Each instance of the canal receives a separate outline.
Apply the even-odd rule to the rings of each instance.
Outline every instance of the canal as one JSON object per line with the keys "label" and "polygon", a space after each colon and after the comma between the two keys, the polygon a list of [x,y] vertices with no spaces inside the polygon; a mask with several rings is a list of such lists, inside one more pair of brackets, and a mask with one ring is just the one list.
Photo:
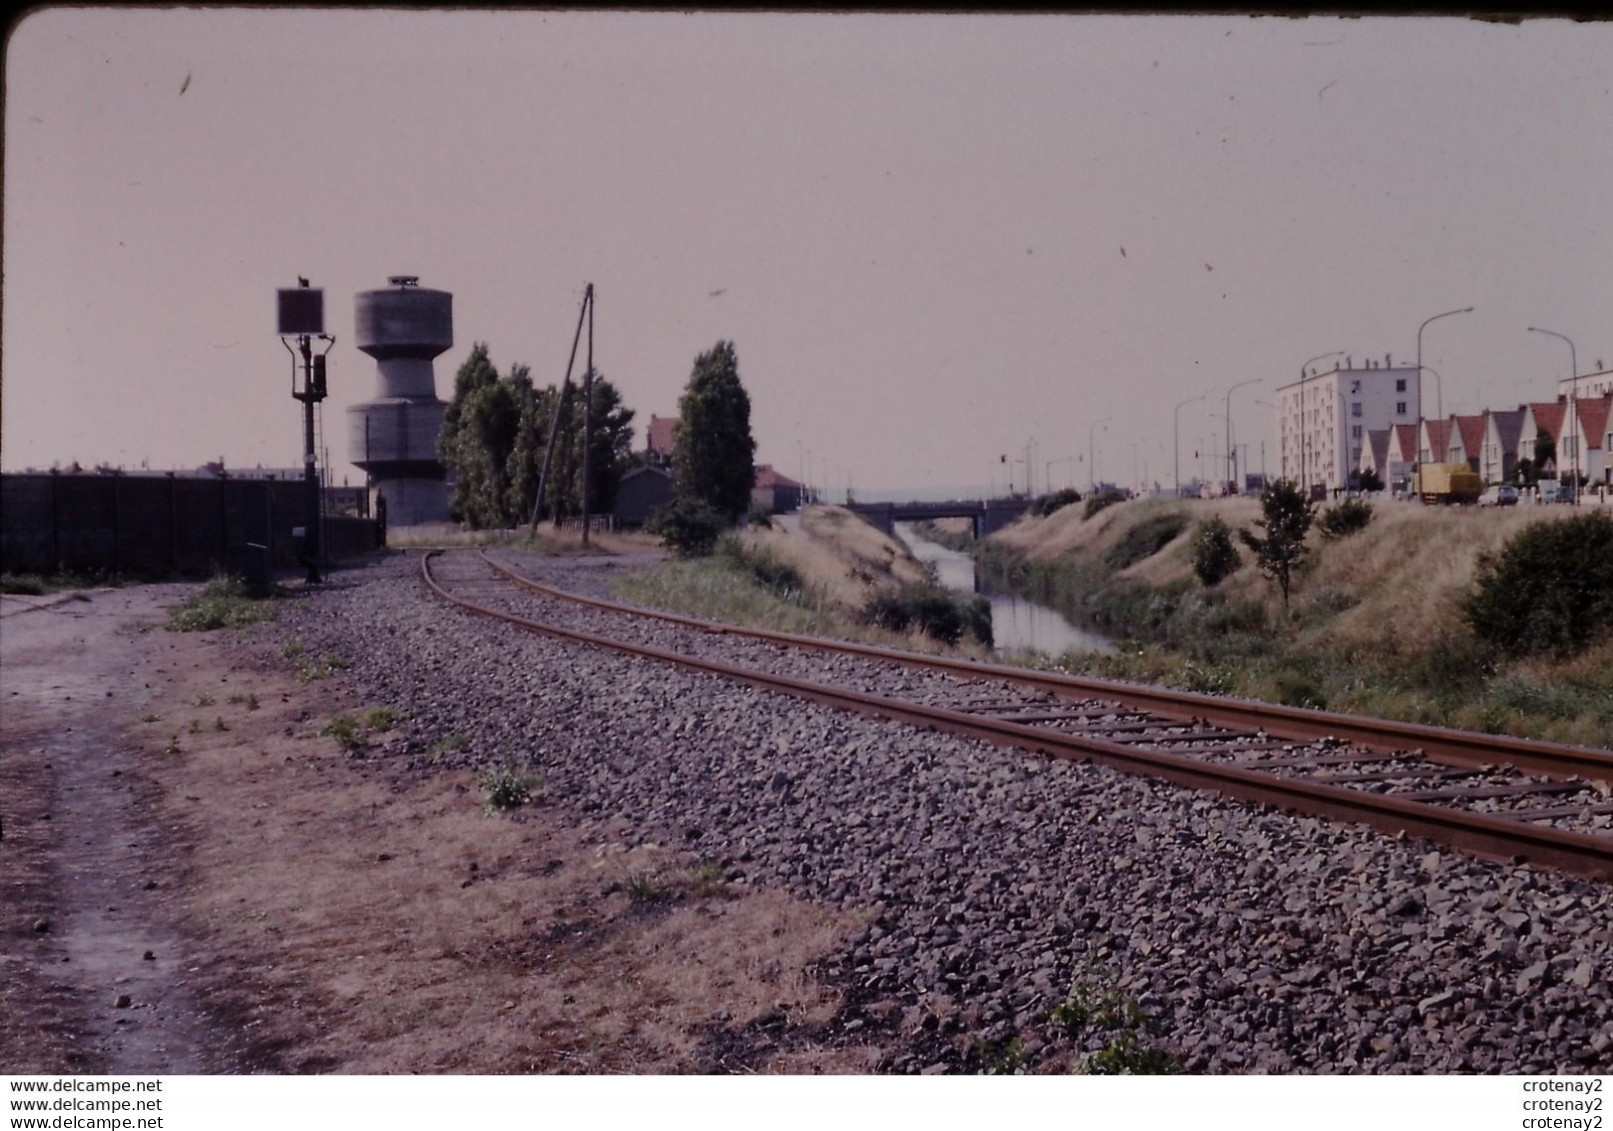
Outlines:
{"label": "canal", "polygon": [[924,538],[909,523],[896,523],[896,534],[920,561],[933,566],[941,586],[957,592],[976,593],[987,598],[991,606],[993,636],[996,650],[1003,653],[1029,650],[1054,657],[1071,650],[1113,652],[1113,643],[1100,634],[1072,625],[1059,612],[1012,594],[995,592],[979,584],[974,560],[970,555],[955,551]]}

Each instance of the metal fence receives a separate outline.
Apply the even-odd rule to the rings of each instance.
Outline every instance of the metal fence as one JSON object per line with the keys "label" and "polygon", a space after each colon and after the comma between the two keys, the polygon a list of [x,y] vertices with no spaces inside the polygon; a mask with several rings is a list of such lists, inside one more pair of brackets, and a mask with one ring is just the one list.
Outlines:
{"label": "metal fence", "polygon": [[[49,473],[0,475],[0,570],[13,573],[108,573],[134,577],[205,576],[242,569],[250,545],[267,546],[272,568],[297,565],[293,528],[305,524],[305,488],[302,482],[122,475]],[[374,519],[324,516],[321,527],[323,558],[340,559],[378,548],[384,541],[384,530]]]}

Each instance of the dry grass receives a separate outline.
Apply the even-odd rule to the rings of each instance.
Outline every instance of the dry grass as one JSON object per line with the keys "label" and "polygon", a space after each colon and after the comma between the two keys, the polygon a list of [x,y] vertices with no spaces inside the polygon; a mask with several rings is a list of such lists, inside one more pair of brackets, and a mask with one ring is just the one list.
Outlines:
{"label": "dry grass", "polygon": [[765,550],[794,568],[817,595],[847,610],[861,609],[875,592],[893,590],[904,584],[922,584],[928,576],[924,566],[914,558],[904,543],[888,536],[841,506],[816,505],[804,508],[795,535],[778,528],[747,531],[746,546]]}
{"label": "dry grass", "polygon": [[[540,802],[511,817],[488,817],[471,772],[391,781],[345,757],[317,733],[323,720],[347,704],[329,687],[312,696],[280,671],[229,672],[231,687],[250,686],[264,707],[231,716],[229,730],[183,734],[187,720],[219,713],[192,707],[204,690],[218,691],[221,660],[199,652],[164,696],[162,724],[137,727],[166,788],[170,819],[190,831],[187,917],[215,959],[204,978],[207,997],[248,1032],[271,1066],[285,1071],[394,1072],[711,1072],[724,1035],[781,1008],[791,1026],[815,1026],[832,1016],[839,1001],[812,977],[812,968],[859,924],[853,915],[832,914],[782,895],[726,884],[691,853],[641,841],[622,823],[584,818]],[[831,1050],[806,1037],[792,1053],[754,1058],[743,1067],[764,1071],[867,1071],[878,1049]],[[634,877],[668,898],[647,902],[632,897]],[[176,728],[184,735],[179,753],[164,753],[164,739]]]}

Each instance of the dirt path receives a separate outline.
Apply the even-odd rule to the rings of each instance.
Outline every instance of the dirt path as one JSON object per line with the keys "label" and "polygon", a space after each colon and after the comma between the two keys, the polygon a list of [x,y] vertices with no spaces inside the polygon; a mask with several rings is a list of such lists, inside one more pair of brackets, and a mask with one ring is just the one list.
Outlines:
{"label": "dirt path", "polygon": [[152,643],[143,631],[162,622],[162,605],[177,599],[183,587],[154,586],[82,593],[52,602],[6,600],[0,619],[0,799],[7,892],[0,997],[8,1022],[0,1039],[0,1064],[34,1072],[195,1073],[224,1068],[212,1051],[220,1048],[186,978],[193,959],[175,922],[172,892],[176,882],[171,835],[155,818],[156,785],[124,729],[150,697]]}
{"label": "dirt path", "polygon": [[849,1042],[832,1020],[843,1003],[814,972],[860,923],[772,892],[733,887],[689,852],[644,841],[611,815],[568,812],[542,798],[510,814],[489,816],[477,776],[464,771],[402,776],[387,755],[397,738],[366,709],[362,689],[266,624],[253,635],[167,632],[163,610],[195,590],[189,585],[99,591],[38,608],[7,599],[0,624],[0,991],[0,1067],[23,1073],[434,1072],[864,1072],[880,1059],[880,1047]]}

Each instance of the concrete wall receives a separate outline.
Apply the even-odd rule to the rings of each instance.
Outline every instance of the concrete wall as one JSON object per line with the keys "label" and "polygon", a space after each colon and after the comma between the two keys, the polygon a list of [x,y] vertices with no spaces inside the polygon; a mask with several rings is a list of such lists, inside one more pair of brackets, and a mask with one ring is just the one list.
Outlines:
{"label": "concrete wall", "polygon": [[[0,476],[0,570],[16,573],[113,573],[132,577],[205,576],[241,567],[248,542],[268,546],[273,567],[296,566],[292,528],[304,524],[304,485],[298,482],[224,479],[191,479],[165,476],[12,474]],[[341,558],[377,548],[378,525],[371,519],[326,517],[324,558]]]}

